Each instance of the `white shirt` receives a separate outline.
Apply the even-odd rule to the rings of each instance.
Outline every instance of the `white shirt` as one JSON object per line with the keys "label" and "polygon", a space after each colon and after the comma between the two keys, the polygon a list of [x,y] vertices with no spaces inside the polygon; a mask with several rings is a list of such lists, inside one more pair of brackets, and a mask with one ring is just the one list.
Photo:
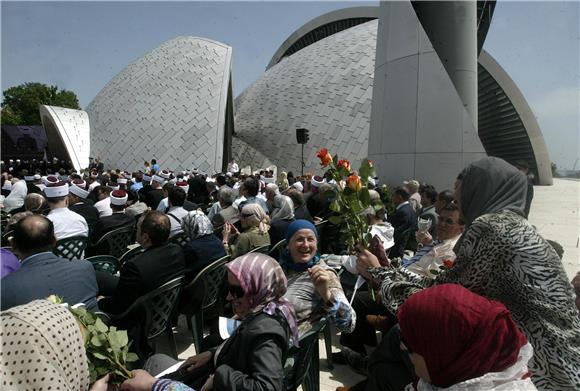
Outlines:
{"label": "white shirt", "polygon": [[169,237],[173,237],[173,236],[182,232],[181,222],[184,216],[189,212],[182,207],[171,207],[167,214],[169,218],[171,226],[170,233]]}
{"label": "white shirt", "polygon": [[102,200],[95,203],[94,205],[97,210],[98,210],[100,218],[112,215],[112,210],[110,206],[110,199],[111,198],[107,197],[106,198]]}
{"label": "white shirt", "polygon": [[233,173],[235,173],[239,171],[239,168],[237,163],[233,162],[231,163],[229,163],[228,166],[227,171]]}
{"label": "white shirt", "polygon": [[75,236],[88,236],[88,225],[84,217],[77,213],[65,207],[61,208],[52,209],[46,217],[53,222],[54,228],[54,233],[57,239],[58,240]]}
{"label": "white shirt", "polygon": [[96,181],[92,182],[89,186],[89,190],[88,188],[89,193],[91,191],[98,186],[100,186],[100,183]]}
{"label": "white shirt", "polygon": [[156,210],[162,213],[165,213],[169,205],[168,204],[168,197],[162,199],[158,205],[157,209]]}
{"label": "white shirt", "polygon": [[416,262],[408,266],[407,270],[411,271],[419,275],[433,279],[437,276],[429,271],[431,270],[435,270],[439,272],[439,268],[443,263],[444,260],[449,260],[454,261],[456,256],[453,249],[458,240],[461,235],[459,235],[453,238],[448,239],[434,246],[428,253],[423,256]]}

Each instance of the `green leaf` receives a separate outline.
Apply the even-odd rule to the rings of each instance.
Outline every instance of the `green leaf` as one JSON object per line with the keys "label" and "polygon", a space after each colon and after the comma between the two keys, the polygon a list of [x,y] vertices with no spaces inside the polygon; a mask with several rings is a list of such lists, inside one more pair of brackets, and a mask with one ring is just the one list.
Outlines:
{"label": "green leaf", "polygon": [[93,352],[91,353],[95,358],[103,360],[108,360],[108,357],[98,352]]}
{"label": "green leaf", "polygon": [[138,355],[132,352],[128,352],[126,358],[125,362],[135,362],[139,360],[139,359]]}
{"label": "green leaf", "polygon": [[96,318],[96,320],[94,326],[97,331],[102,332],[100,333],[106,332],[109,330],[108,328],[100,318]]}
{"label": "green leaf", "polygon": [[436,276],[440,274],[440,272],[438,270],[434,269],[429,269],[429,272]]}
{"label": "green leaf", "polygon": [[359,174],[363,179],[364,177],[365,183],[367,182],[369,176],[375,176],[375,169],[369,164],[369,160],[365,158],[361,163],[361,165],[359,170]]}
{"label": "green leaf", "polygon": [[95,346],[96,347],[101,347],[102,345],[102,343],[98,335],[93,335],[91,339],[90,340],[91,345]]}
{"label": "green leaf", "polygon": [[333,163],[335,167],[337,166],[338,162],[339,159],[337,154],[335,154],[333,158]]}
{"label": "green leaf", "polygon": [[328,219],[332,224],[337,225],[341,224],[342,220],[342,217],[340,216],[330,216]]}
{"label": "green leaf", "polygon": [[366,187],[362,187],[361,191],[359,193],[359,199],[362,204],[365,208],[369,206],[371,202],[370,194],[368,188]]}
{"label": "green leaf", "polygon": [[338,213],[340,213],[341,209],[341,206],[338,200],[334,200],[330,205],[329,207],[331,211]]}

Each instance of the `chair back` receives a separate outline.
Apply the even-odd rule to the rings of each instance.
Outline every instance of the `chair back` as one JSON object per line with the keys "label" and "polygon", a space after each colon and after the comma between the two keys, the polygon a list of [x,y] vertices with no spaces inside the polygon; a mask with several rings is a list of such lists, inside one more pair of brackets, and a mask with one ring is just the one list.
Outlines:
{"label": "chair back", "polygon": [[184,247],[189,241],[189,237],[184,233],[186,232],[182,232],[180,233],[175,235],[169,239],[169,242],[172,243],[176,244],[181,247]]}
{"label": "chair back", "polygon": [[270,245],[263,245],[265,246],[260,246],[255,248],[248,252],[251,253],[259,253],[268,255],[270,250]]}
{"label": "chair back", "polygon": [[105,255],[111,255],[118,258],[127,252],[127,247],[135,242],[135,227],[132,225],[115,229],[102,236],[95,245],[96,248],[108,248]]}
{"label": "chair back", "polygon": [[3,247],[11,247],[10,240],[9,240],[13,235],[13,230],[6,231],[2,230],[2,233],[0,245]]}
{"label": "chair back", "polygon": [[138,245],[133,248],[129,250],[127,250],[119,259],[118,258],[120,265],[122,265],[127,261],[131,259],[141,253],[145,251],[144,250],[141,245]]}
{"label": "chair back", "polygon": [[85,250],[89,242],[88,237],[84,236],[75,236],[62,239],[56,242],[56,246],[53,250],[53,253],[58,256],[64,258],[71,260],[76,259],[82,259],[84,250]]}
{"label": "chair back", "polygon": [[280,259],[280,255],[286,246],[286,239],[282,239],[271,248],[269,253],[267,254],[276,260]]}
{"label": "chair back", "polygon": [[227,255],[206,266],[183,290],[190,290],[193,292],[199,292],[195,288],[199,286],[203,287],[202,292],[202,304],[201,308],[180,308],[182,313],[189,314],[199,310],[204,311],[216,305],[220,299],[220,291],[225,278],[226,273],[225,264],[230,261],[231,256]]}
{"label": "chair back", "polygon": [[123,314],[117,315],[111,315],[111,319],[120,319],[124,318],[131,313],[138,310],[142,311],[145,315],[143,326],[144,333],[148,340],[155,338],[166,330],[181,288],[181,284],[183,275],[169,281],[152,291],[138,298]]}
{"label": "chair back", "polygon": [[[319,334],[324,330],[327,325],[327,320],[323,318],[313,325],[312,329],[300,337],[299,342],[299,347],[292,346],[288,351],[286,361],[284,368],[285,374],[285,382],[287,390],[295,390],[300,386],[306,383],[314,381],[314,370],[318,373],[319,366],[317,365],[319,360],[318,349],[318,342]],[[312,384],[302,389],[317,389],[317,384]]]}
{"label": "chair back", "polygon": [[113,256],[107,255],[99,255],[91,257],[85,259],[91,262],[95,270],[109,273],[114,274],[118,272],[120,268],[120,264],[117,258]]}

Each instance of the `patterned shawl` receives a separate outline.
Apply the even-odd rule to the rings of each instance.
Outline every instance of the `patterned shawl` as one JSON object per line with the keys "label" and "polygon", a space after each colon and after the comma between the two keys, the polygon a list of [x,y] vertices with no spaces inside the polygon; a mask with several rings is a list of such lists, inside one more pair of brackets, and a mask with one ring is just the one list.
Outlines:
{"label": "patterned shawl", "polygon": [[181,225],[183,230],[187,236],[191,239],[196,239],[213,233],[213,226],[211,222],[207,216],[202,212],[198,210],[195,210],[190,212],[182,218]]}
{"label": "patterned shawl", "polygon": [[36,300],[24,305],[14,307],[1,313],[1,325],[0,338],[3,344],[0,358],[3,390],[43,389],[79,391],[89,390],[89,373],[84,341],[80,328],[73,316],[67,308],[42,300]]}

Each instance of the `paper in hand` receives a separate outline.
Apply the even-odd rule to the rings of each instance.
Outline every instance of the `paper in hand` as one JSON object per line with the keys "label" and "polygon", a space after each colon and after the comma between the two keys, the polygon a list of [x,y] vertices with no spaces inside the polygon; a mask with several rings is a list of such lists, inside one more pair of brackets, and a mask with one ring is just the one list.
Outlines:
{"label": "paper in hand", "polygon": [[366,281],[361,275],[358,275],[354,288],[353,294],[352,296],[349,304],[352,305],[353,301],[357,291]]}
{"label": "paper in hand", "polygon": [[242,321],[234,319],[223,317],[219,317],[219,333],[222,339],[227,339],[232,335],[234,331],[241,322]]}

